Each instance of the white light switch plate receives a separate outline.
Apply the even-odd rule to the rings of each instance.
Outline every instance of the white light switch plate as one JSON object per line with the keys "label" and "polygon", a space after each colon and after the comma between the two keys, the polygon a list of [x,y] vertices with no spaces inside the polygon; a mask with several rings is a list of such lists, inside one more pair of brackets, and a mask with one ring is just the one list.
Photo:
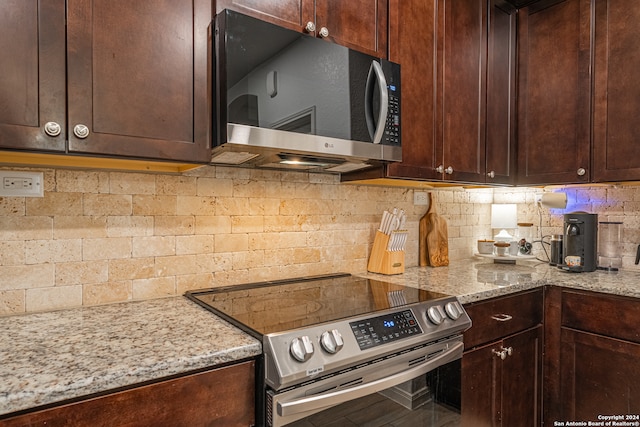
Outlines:
{"label": "white light switch plate", "polygon": [[429,205],[429,199],[428,192],[416,191],[414,191],[414,205],[420,205],[424,206]]}
{"label": "white light switch plate", "polygon": [[5,171],[0,171],[0,196],[31,197],[44,197],[43,180],[43,172],[13,171],[7,170]]}

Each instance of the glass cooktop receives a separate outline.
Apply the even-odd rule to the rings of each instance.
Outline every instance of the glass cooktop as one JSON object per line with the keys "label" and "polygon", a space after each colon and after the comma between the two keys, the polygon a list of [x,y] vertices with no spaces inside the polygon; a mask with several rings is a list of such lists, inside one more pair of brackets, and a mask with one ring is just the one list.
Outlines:
{"label": "glass cooktop", "polygon": [[265,334],[287,331],[293,329],[360,315],[414,303],[443,298],[449,295],[408,287],[378,280],[356,277],[346,274],[335,275],[293,279],[274,282],[266,282],[211,289],[188,291],[185,296],[224,318],[259,339]]}

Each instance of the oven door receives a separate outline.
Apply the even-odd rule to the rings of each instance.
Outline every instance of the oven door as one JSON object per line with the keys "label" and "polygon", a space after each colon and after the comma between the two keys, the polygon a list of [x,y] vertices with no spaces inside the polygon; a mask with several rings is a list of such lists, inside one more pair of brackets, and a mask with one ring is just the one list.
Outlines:
{"label": "oven door", "polygon": [[462,336],[449,340],[402,351],[349,369],[343,369],[334,375],[279,392],[268,389],[266,399],[267,405],[266,414],[267,426],[278,427],[283,425],[306,427],[334,425],[409,425],[450,426],[459,424],[460,402],[460,361],[463,350]]}

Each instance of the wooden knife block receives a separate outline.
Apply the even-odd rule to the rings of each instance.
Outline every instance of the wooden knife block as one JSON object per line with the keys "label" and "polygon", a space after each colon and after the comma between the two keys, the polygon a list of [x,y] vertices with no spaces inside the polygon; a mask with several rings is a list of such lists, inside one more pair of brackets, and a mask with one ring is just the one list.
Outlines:
{"label": "wooden knife block", "polygon": [[400,274],[404,273],[405,267],[405,250],[393,251],[388,251],[387,249],[389,242],[390,236],[379,231],[376,231],[375,237],[367,268],[369,272],[378,273],[388,275]]}

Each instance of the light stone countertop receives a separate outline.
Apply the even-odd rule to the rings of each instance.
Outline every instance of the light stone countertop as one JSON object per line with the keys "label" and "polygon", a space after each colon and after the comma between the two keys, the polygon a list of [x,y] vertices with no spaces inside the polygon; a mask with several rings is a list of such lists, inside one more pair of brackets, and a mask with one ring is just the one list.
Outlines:
{"label": "light stone countertop", "polygon": [[[178,374],[257,356],[262,352],[260,342],[183,297],[161,299],[5,317],[0,317],[0,415]],[[640,272],[616,272],[568,273],[543,263],[519,262],[515,265],[494,264],[490,259],[474,259],[453,262],[449,267],[414,267],[399,275],[364,274],[366,276],[404,285],[455,295],[464,304],[534,288],[549,284],[640,298]]]}
{"label": "light stone countertop", "polygon": [[162,299],[12,316],[0,318],[0,415],[178,374],[257,356],[263,351],[261,343],[184,297]]}

